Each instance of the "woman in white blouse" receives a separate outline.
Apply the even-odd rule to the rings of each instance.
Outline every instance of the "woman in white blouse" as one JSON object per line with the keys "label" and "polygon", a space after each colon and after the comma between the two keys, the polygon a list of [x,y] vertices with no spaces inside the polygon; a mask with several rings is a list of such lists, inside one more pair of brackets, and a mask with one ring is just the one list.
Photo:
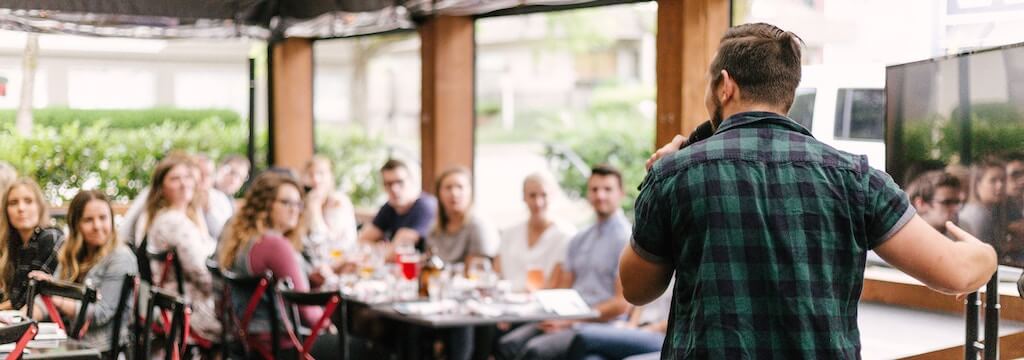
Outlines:
{"label": "woman in white blouse", "polygon": [[[561,278],[562,267],[565,260],[568,243],[577,230],[573,226],[553,218],[550,211],[553,203],[560,198],[561,191],[554,179],[549,173],[535,173],[526,177],[523,184],[523,199],[529,210],[530,214],[528,221],[503,231],[501,245],[495,263],[495,268],[512,284],[513,288],[535,290],[541,288],[552,288],[557,286],[557,279]],[[536,274],[532,277],[527,275],[532,271]]]}

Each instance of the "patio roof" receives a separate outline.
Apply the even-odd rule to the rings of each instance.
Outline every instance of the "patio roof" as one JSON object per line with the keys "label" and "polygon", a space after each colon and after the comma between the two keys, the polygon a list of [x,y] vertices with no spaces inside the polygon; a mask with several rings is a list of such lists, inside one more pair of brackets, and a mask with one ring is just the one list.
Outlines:
{"label": "patio roof", "polygon": [[638,0],[304,0],[298,1],[262,0],[13,0],[0,5],[0,29],[47,33],[63,33],[93,36],[143,38],[220,38],[245,37],[265,39],[289,37],[314,38],[336,38],[380,33],[414,28],[416,21],[436,15],[471,16],[532,12],[630,2]]}

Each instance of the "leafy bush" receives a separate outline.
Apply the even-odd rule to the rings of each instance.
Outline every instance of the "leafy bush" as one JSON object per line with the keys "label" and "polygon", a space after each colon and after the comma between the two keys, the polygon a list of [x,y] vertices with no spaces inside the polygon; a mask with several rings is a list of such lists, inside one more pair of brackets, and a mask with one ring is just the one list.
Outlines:
{"label": "leafy bush", "polygon": [[[133,198],[147,185],[156,162],[170,151],[177,149],[204,153],[215,159],[229,153],[245,153],[247,145],[247,128],[238,124],[229,125],[210,119],[193,125],[165,122],[134,129],[116,129],[101,121],[85,127],[77,121],[57,127],[37,125],[30,137],[17,136],[9,123],[0,133],[0,142],[6,145],[0,149],[0,159],[9,162],[23,175],[32,177],[39,182],[52,204],[66,203],[82,188],[99,188],[117,201],[127,201]],[[267,147],[264,139],[260,147]]]}
{"label": "leafy bush", "polygon": [[[240,115],[232,110],[224,109],[188,109],[166,108],[136,109],[72,109],[64,107],[53,107],[32,110],[35,125],[50,127],[59,127],[78,121],[84,128],[103,121],[109,128],[120,129],[137,129],[166,122],[172,122],[179,125],[195,126],[201,123],[210,121],[222,123],[227,126],[236,126],[244,123]],[[0,110],[0,125],[13,124],[16,114],[16,109]]]}
{"label": "leafy bush", "polygon": [[316,152],[331,159],[334,165],[335,178],[341,189],[350,196],[355,206],[377,206],[382,187],[378,173],[378,169],[388,158],[388,150],[380,136],[371,135],[359,128],[340,129],[334,128],[317,128],[315,134]]}

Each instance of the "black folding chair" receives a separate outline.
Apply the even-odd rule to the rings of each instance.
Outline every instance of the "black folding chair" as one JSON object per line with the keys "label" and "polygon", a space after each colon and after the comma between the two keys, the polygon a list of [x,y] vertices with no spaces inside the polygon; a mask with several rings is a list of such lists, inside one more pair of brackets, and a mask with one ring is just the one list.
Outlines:
{"label": "black folding chair", "polygon": [[7,359],[12,360],[17,360],[21,359],[24,350],[29,342],[34,338],[38,331],[36,323],[31,320],[0,327],[0,343],[4,344],[11,343],[15,343],[14,349],[7,355]]}
{"label": "black folding chair", "polygon": [[[280,327],[279,323],[278,298],[275,288],[276,281],[272,273],[267,272],[261,276],[243,276],[221,268],[220,272],[230,289],[230,307],[229,312],[234,322],[233,326],[238,332],[238,336],[243,345],[248,357],[258,354],[266,359],[280,359],[280,353]],[[251,336],[249,326],[255,313],[260,307],[270,312],[270,328],[272,341],[269,350],[266,344]],[[234,304],[236,300],[246,303],[245,312],[241,314],[236,313]]]}
{"label": "black folding chair", "polygon": [[[121,340],[122,333],[122,328],[124,324],[129,304],[133,303],[137,303],[136,299],[138,294],[139,281],[137,276],[133,274],[126,274],[119,297],[116,312],[112,320],[112,327],[110,349],[107,355],[107,359],[117,359],[120,353],[131,354],[132,349]],[[126,334],[130,340],[135,337],[135,333]],[[130,324],[133,319],[129,316],[127,320]],[[134,341],[129,341],[128,344],[134,344]],[[128,329],[133,329],[130,325]]]}
{"label": "black folding chair", "polygon": [[172,271],[176,281],[176,289],[179,296],[185,297],[184,280],[184,276],[180,262],[174,249],[170,249],[162,252],[151,252],[146,249],[146,256],[149,260],[163,263],[163,268],[161,274],[152,274],[153,278],[151,282],[161,288],[167,281],[169,275]]}
{"label": "black folding chair", "polygon": [[[27,309],[27,314],[33,314],[34,300],[37,295],[41,298],[52,321],[56,323],[70,338],[79,339],[87,332],[89,320],[87,316],[87,308],[96,301],[96,292],[93,288],[80,284],[57,280],[39,281],[34,279],[29,281]],[[52,301],[52,296],[58,296],[77,300],[81,303],[74,321],[70,328],[65,325],[61,315]]]}
{"label": "black folding chair", "polygon": [[224,329],[220,335],[220,339],[221,359],[228,359],[229,347],[227,326],[230,322],[230,311],[227,309],[232,306],[230,295],[230,287],[226,282],[222,273],[221,273],[219,264],[215,259],[211,258],[206,260],[206,266],[213,278],[219,282],[221,286],[220,298],[217,300],[221,310],[218,314],[219,320]]}
{"label": "black folding chair", "polygon": [[[286,326],[290,339],[298,351],[298,358],[303,359],[313,360],[309,353],[319,333],[328,326],[332,315],[342,303],[340,292],[301,292],[282,286],[279,290],[279,294],[286,305],[290,326]],[[308,330],[308,334],[303,340],[303,334],[299,306],[320,306],[324,308],[323,315]],[[345,336],[346,332],[343,330],[344,320],[339,326],[340,331],[339,338],[341,354],[341,358],[348,359],[348,354]]]}
{"label": "black folding chair", "polygon": [[[142,345],[136,355],[136,359],[150,359],[150,347],[152,339],[152,332],[155,318],[159,315],[154,313],[154,309],[159,309],[161,317],[165,319],[164,328],[166,336],[166,343],[164,344],[165,358],[169,360],[180,360],[186,347],[185,342],[187,335],[189,310],[181,297],[168,293],[161,289],[155,287],[150,289],[148,303],[146,307],[146,319],[142,329]],[[169,314],[170,322],[166,321]]]}

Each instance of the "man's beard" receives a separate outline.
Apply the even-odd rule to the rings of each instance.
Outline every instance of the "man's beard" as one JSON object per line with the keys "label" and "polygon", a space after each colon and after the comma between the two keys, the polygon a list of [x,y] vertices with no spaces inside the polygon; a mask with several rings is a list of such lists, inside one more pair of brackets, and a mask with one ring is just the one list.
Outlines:
{"label": "man's beard", "polygon": [[711,120],[714,129],[717,130],[723,121],[723,107],[720,101],[716,96],[712,96],[713,108],[714,106]]}

